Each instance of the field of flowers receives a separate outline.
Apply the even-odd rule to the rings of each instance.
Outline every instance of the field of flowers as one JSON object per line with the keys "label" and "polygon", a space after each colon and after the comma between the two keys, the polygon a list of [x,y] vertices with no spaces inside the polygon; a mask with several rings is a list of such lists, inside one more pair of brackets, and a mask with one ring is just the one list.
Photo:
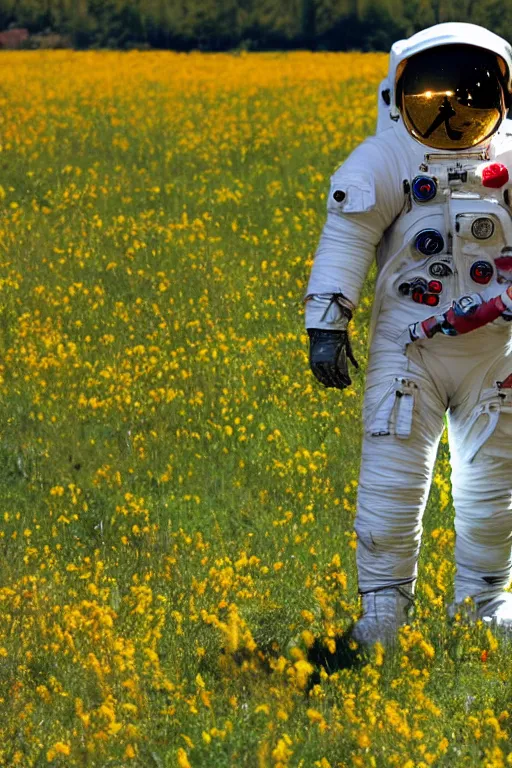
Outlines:
{"label": "field of flowers", "polygon": [[[0,765],[172,768],[289,768],[503,766],[512,764],[511,647],[481,626],[468,626],[460,616],[449,626],[444,611],[451,597],[453,536],[446,447],[443,443],[425,525],[416,616],[393,653],[376,647],[369,658],[350,670],[336,668],[339,638],[358,613],[353,524],[357,486],[364,363],[351,388],[342,393],[319,386],[309,372],[301,301],[324,214],[328,177],[350,150],[374,129],[376,87],[386,68],[386,56],[369,54],[205,55],[40,52],[2,55],[0,153]],[[365,361],[372,275],[352,330],[356,356]]]}

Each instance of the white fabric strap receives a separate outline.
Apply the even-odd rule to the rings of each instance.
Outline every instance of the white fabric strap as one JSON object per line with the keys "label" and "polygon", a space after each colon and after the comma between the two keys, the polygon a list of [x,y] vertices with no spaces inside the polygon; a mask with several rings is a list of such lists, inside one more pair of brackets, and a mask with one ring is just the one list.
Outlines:
{"label": "white fabric strap", "polygon": [[398,438],[405,439],[409,438],[411,434],[414,405],[415,399],[413,393],[408,392],[402,394],[399,398],[397,394],[398,404],[396,418],[395,433]]}
{"label": "white fabric strap", "polygon": [[390,391],[378,408],[374,418],[372,422],[369,426],[369,431],[373,436],[386,435],[390,434],[390,423],[391,417],[396,401],[396,392],[394,388],[391,392]]}
{"label": "white fabric strap", "polygon": [[333,299],[331,294],[310,294],[305,298],[306,308],[306,327],[330,330],[346,330],[349,322],[348,318]]}

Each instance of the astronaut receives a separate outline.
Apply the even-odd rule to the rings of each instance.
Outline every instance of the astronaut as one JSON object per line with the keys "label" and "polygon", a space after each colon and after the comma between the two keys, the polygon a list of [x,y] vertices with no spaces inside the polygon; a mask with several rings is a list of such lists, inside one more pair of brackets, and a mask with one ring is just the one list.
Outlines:
{"label": "astronaut", "polygon": [[444,22],[392,45],[387,79],[380,85],[377,132],[357,147],[332,177],[326,219],[314,261],[305,298],[306,327],[310,338],[310,364],[316,378],[326,387],[344,388],[351,383],[347,360],[353,360],[348,327],[373,258],[377,264],[363,420],[364,432],[356,518],[358,579],[363,611],[352,633],[361,646],[393,642],[413,603],[422,523],[438,444],[447,418],[455,511],[455,598],[452,614],[464,603],[473,605],[473,616],[512,630],[512,594],[506,592],[512,565],[512,179],[512,121],[505,119],[512,95],[512,48],[506,41],[479,25]]}

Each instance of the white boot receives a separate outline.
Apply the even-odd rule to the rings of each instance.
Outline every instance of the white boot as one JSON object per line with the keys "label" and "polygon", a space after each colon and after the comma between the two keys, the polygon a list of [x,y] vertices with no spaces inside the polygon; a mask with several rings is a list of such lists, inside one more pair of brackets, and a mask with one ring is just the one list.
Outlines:
{"label": "white boot", "polygon": [[464,612],[472,620],[480,619],[485,623],[500,627],[512,632],[512,594],[507,592],[502,592],[494,598],[488,599],[482,599],[475,595],[474,604],[471,608],[463,604],[452,603],[448,609],[448,615],[452,618],[460,611]]}
{"label": "white boot", "polygon": [[410,585],[400,585],[362,594],[363,615],[356,623],[352,632],[352,638],[359,644],[363,646],[371,646],[377,642],[386,645],[392,644],[396,639],[399,627],[408,622],[408,613],[413,603],[413,595]]}
{"label": "white boot", "polygon": [[477,606],[477,616],[487,623],[512,631],[512,594],[505,592],[501,592],[498,596]]}

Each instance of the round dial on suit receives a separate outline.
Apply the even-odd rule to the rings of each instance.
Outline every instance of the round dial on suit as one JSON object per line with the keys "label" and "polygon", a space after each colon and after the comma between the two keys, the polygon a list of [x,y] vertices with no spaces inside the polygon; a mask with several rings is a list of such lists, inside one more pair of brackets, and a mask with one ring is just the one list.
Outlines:
{"label": "round dial on suit", "polygon": [[433,277],[439,278],[443,277],[447,277],[453,274],[453,270],[448,264],[441,262],[433,262],[429,267],[429,274]]}
{"label": "round dial on suit", "polygon": [[493,276],[494,272],[493,266],[488,262],[480,260],[473,264],[470,271],[470,275],[473,281],[479,284],[488,284],[491,280]]}
{"label": "round dial on suit", "polygon": [[437,191],[437,186],[436,182],[433,178],[426,176],[417,176],[413,179],[412,186],[413,198],[418,202],[421,203],[427,202],[435,198]]}
{"label": "round dial on suit", "polygon": [[477,239],[482,240],[489,239],[493,235],[495,230],[495,226],[491,218],[485,217],[480,217],[475,219],[472,225],[471,229],[473,236]]}
{"label": "round dial on suit", "polygon": [[425,229],[418,233],[415,238],[415,247],[417,251],[424,255],[432,255],[440,253],[444,250],[444,239],[440,232],[434,229]]}

